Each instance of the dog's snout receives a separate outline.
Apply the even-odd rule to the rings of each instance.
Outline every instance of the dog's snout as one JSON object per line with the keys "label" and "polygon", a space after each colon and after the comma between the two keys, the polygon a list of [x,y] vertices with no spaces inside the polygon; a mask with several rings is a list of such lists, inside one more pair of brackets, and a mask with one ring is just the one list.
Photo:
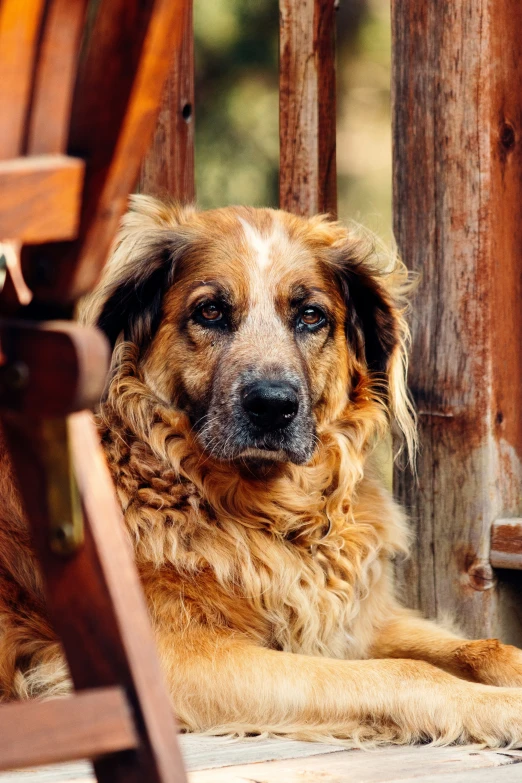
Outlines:
{"label": "dog's snout", "polygon": [[242,406],[250,421],[257,427],[265,431],[272,431],[287,427],[294,420],[299,408],[299,400],[297,392],[289,382],[262,381],[250,385],[243,390],[242,399]]}

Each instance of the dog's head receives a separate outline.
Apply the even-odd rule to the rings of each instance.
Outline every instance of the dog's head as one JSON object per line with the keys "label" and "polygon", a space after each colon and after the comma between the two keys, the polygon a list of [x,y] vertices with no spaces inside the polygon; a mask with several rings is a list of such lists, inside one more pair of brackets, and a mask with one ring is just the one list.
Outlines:
{"label": "dog's head", "polygon": [[205,212],[163,205],[148,197],[136,197],[101,285],[87,306],[87,320],[96,321],[114,345],[120,338],[138,347],[140,372],[149,389],[167,404],[185,411],[202,448],[221,461],[239,459],[306,463],[314,452],[317,430],[345,414],[357,389],[369,390],[394,415],[411,442],[413,429],[404,381],[404,341],[406,329],[402,314],[401,288],[407,279],[403,266],[396,263],[387,275],[369,239],[321,216],[307,220],[280,211],[234,207]]}

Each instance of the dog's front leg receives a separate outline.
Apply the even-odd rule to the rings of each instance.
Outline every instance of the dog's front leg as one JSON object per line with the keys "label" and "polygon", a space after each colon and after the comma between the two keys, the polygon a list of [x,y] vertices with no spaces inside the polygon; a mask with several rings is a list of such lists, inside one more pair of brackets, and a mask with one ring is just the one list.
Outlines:
{"label": "dog's front leg", "polygon": [[522,689],[501,689],[464,681],[422,661],[404,660],[375,660],[347,661],[321,658],[270,650],[233,635],[217,636],[205,630],[177,635],[162,635],[159,641],[160,653],[181,725],[195,731],[255,733],[266,732],[306,739],[325,739],[332,737],[361,741],[410,743],[415,741],[436,740],[444,742],[480,742],[495,747],[507,744],[522,745]]}
{"label": "dog's front leg", "polygon": [[411,658],[428,662],[462,678],[497,686],[522,686],[522,651],[514,646],[501,644],[498,639],[467,640],[440,627],[435,623],[421,618],[411,611],[400,609],[396,614],[377,634],[370,655],[379,658]]}

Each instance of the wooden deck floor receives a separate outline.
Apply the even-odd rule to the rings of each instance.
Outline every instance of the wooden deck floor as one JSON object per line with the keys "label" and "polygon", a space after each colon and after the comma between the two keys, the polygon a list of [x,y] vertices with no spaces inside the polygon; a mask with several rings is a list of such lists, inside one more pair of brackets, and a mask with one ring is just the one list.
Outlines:
{"label": "wooden deck floor", "polygon": [[[191,735],[181,738],[190,783],[516,783],[522,783],[522,751],[483,751],[470,749],[417,747],[380,749],[373,751],[344,750],[336,746],[278,740],[261,741],[257,740],[237,741]],[[0,775],[0,783],[90,783],[94,781],[89,763],[83,762],[33,770],[7,772]]]}

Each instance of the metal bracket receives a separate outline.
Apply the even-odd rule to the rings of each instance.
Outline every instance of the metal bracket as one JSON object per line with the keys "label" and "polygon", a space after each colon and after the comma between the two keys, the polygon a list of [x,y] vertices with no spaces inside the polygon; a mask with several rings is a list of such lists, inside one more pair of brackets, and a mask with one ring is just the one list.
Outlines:
{"label": "metal bracket", "polygon": [[74,473],[71,455],[69,426],[67,418],[43,419],[41,423],[42,445],[42,455],[46,470],[48,510],[50,523],[49,536],[49,544],[52,551],[59,555],[66,556],[73,554],[83,544],[84,536],[83,516],[80,496]]}

